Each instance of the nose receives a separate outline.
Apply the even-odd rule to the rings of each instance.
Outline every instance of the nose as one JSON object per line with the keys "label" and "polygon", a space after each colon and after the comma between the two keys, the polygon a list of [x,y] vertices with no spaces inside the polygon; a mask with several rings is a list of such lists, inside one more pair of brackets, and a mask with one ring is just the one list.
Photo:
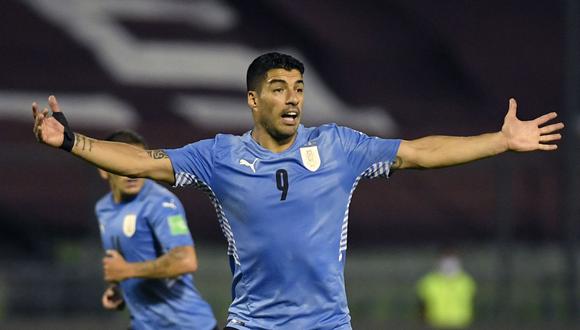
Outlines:
{"label": "nose", "polygon": [[293,90],[289,90],[288,95],[287,93],[287,98],[286,102],[287,104],[295,106],[299,104],[300,101],[297,92]]}

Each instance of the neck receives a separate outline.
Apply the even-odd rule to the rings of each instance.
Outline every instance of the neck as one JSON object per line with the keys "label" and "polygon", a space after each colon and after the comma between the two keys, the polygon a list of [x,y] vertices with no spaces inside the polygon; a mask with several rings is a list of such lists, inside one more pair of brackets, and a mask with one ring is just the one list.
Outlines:
{"label": "neck", "polygon": [[260,145],[265,148],[275,153],[279,153],[284,151],[291,147],[295,140],[297,136],[297,132],[290,136],[278,138],[271,135],[266,131],[258,127],[254,127],[251,133],[252,138]]}
{"label": "neck", "polygon": [[112,194],[114,202],[118,204],[124,202],[128,202],[132,200],[137,197],[137,195],[133,195],[123,194],[121,191],[117,190],[112,190]]}

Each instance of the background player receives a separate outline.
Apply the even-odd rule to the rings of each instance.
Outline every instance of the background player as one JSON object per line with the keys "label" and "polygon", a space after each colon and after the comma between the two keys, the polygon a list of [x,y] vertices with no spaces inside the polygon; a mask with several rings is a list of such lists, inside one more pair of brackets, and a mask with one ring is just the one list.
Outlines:
{"label": "background player", "polygon": [[[187,224],[183,207],[175,195],[153,181],[137,178],[130,178],[99,170],[101,177],[108,181],[111,191],[98,201],[95,208],[99,223],[103,245],[107,252],[107,256],[103,258],[104,279],[111,284],[102,296],[103,307],[110,310],[120,309],[126,302],[131,314],[131,329],[181,329],[204,330],[217,329],[217,324],[209,304],[203,299],[194,285],[192,274],[197,270],[197,256]],[[131,131],[119,131],[110,135],[106,140],[128,143],[139,148],[145,148],[145,142],[142,137]]]}
{"label": "background player", "polygon": [[468,137],[432,136],[410,141],[373,138],[351,129],[330,124],[307,129],[300,124],[304,100],[303,64],[292,57],[277,53],[267,53],[254,60],[247,71],[247,99],[254,121],[254,128],[242,136],[218,135],[212,139],[200,141],[175,150],[143,150],[124,144],[96,140],[71,131],[54,97],[49,97],[49,105],[54,113],[51,117],[47,108],[40,112],[37,104],[33,103],[34,131],[37,139],[43,143],[70,151],[75,155],[111,172],[133,177],[146,177],[181,186],[191,184],[203,189],[210,195],[229,245],[228,250],[232,266],[234,299],[229,311],[228,326],[237,329],[351,329],[346,299],[343,273],[347,240],[348,210],[352,194],[361,178],[387,177],[392,170],[411,168],[435,168],[456,165],[496,155],[508,151],[553,150],[557,148],[552,142],[561,138],[557,131],[564,127],[562,123],[544,125],[557,116],[550,113],[530,121],[520,121],[516,116],[516,102],[511,98],[501,131]]}

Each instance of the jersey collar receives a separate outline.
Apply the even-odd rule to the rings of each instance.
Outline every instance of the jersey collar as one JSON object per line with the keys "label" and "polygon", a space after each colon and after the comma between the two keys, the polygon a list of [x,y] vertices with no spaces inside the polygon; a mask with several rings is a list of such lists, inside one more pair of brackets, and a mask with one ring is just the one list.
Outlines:
{"label": "jersey collar", "polygon": [[300,124],[297,130],[297,134],[296,138],[291,146],[287,149],[279,153],[275,153],[266,148],[265,148],[255,141],[251,135],[251,130],[243,134],[242,139],[248,146],[263,158],[276,158],[281,157],[285,155],[294,151],[304,144],[304,128],[302,124]]}

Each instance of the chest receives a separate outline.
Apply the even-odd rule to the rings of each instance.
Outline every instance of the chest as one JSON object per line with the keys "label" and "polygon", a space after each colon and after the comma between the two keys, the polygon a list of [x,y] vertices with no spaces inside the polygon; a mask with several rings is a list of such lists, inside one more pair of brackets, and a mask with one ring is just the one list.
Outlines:
{"label": "chest", "polygon": [[342,151],[334,145],[316,144],[312,143],[280,154],[265,155],[254,151],[250,148],[242,148],[235,150],[216,160],[212,188],[220,200],[235,207],[256,208],[263,206],[282,208],[289,204],[295,207],[313,207],[320,202],[339,197],[349,192],[355,177]]}
{"label": "chest", "polygon": [[104,211],[99,214],[99,225],[104,247],[107,249],[113,249],[124,252],[142,249],[142,246],[149,246],[153,241],[152,232],[147,220],[146,212],[141,205],[126,205]]}

